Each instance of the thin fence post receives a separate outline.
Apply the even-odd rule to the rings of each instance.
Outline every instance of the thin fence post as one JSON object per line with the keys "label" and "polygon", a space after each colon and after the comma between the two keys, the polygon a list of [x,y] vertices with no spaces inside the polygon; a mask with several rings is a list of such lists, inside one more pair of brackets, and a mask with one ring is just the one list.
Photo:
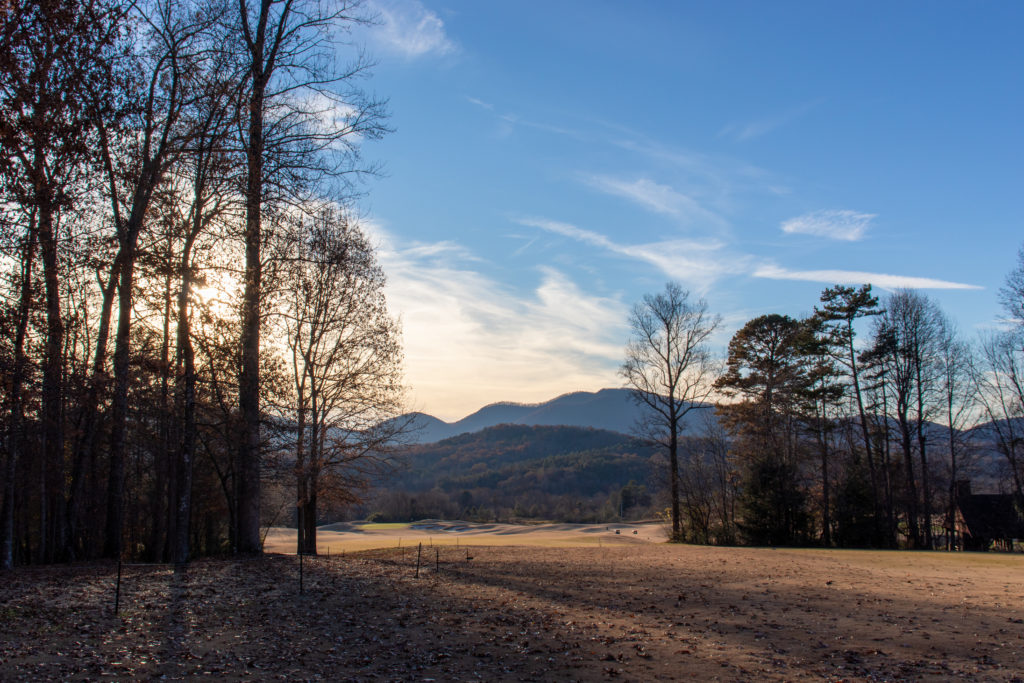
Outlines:
{"label": "thin fence post", "polygon": [[416,578],[419,578],[420,564],[421,562],[422,544],[421,541],[418,545],[417,559],[416,568],[416,575],[415,573]]}
{"label": "thin fence post", "polygon": [[299,584],[299,590],[301,596],[304,591],[304,553],[299,552],[299,557],[300,561]]}

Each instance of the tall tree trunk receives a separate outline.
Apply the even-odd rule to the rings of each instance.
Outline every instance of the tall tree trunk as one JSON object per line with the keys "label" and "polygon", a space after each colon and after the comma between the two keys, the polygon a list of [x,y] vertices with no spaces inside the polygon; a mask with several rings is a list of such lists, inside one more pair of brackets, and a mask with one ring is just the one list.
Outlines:
{"label": "tall tree trunk", "polygon": [[113,361],[114,371],[114,391],[111,410],[110,460],[108,477],[107,508],[104,543],[104,557],[119,557],[122,551],[122,535],[124,520],[125,458],[125,443],[127,424],[130,348],[130,336],[134,258],[130,257],[123,264],[119,280],[118,309],[118,320]]}
{"label": "tall tree trunk", "polygon": [[58,535],[55,531],[56,522],[50,514],[53,500],[63,501],[63,427],[61,419],[62,397],[62,352],[64,329],[61,311],[56,237],[54,227],[55,210],[53,198],[47,193],[38,200],[39,214],[39,241],[42,258],[45,290],[47,331],[43,367],[42,406],[42,455],[40,478],[40,532],[38,554],[40,561],[46,562],[55,558],[59,549],[53,548],[53,542]]}
{"label": "tall tree trunk", "polygon": [[24,422],[22,389],[27,361],[25,345],[32,301],[32,269],[35,258],[36,241],[35,215],[30,216],[30,226],[24,246],[18,315],[15,334],[14,363],[10,391],[11,416],[7,440],[7,455],[3,491],[3,506],[0,512],[0,570],[13,568],[15,493],[15,479],[18,461],[24,437]]}
{"label": "tall tree trunk", "polygon": [[73,552],[79,539],[84,513],[83,508],[87,460],[90,478],[95,485],[95,472],[99,458],[97,440],[99,425],[99,406],[101,393],[107,388],[109,377],[106,368],[108,345],[114,298],[120,278],[122,263],[126,255],[124,251],[126,225],[122,219],[117,186],[117,175],[115,171],[106,126],[98,125],[97,130],[100,142],[101,156],[109,185],[109,192],[114,225],[119,247],[108,273],[103,293],[97,338],[89,384],[82,410],[83,416],[79,431],[81,436],[76,445],[73,457],[71,488],[67,512],[71,545]]}
{"label": "tall tree trunk", "polygon": [[823,527],[822,542],[825,547],[831,547],[832,543],[831,534],[830,486],[828,467],[829,453],[827,439],[823,426],[824,416],[819,421],[817,432],[819,444],[819,448],[821,467],[822,485]]}
{"label": "tall tree trunk", "polygon": [[118,287],[118,319],[113,360],[114,388],[111,409],[110,461],[108,479],[107,510],[104,543],[104,556],[117,557],[121,555],[124,518],[126,432],[127,426],[132,310],[134,298],[134,270],[137,254],[137,246],[152,194],[161,177],[158,162],[148,162],[143,166],[133,200],[131,213],[125,229],[119,251],[122,256]]}
{"label": "tall tree trunk", "polygon": [[848,329],[847,333],[851,375],[858,412],[859,419],[871,483],[873,510],[873,517],[872,522],[875,542],[881,535],[880,525],[881,511],[879,491],[879,482],[868,422],[860,386],[858,366],[856,360],[856,353],[853,343],[853,320],[847,320]]}
{"label": "tall tree trunk", "polygon": [[302,383],[297,387],[298,391],[297,406],[296,458],[295,463],[296,485],[296,505],[297,553],[303,553],[305,548],[304,504],[308,496],[306,470],[308,466],[306,461],[305,442],[306,421],[305,398]]}
{"label": "tall tree trunk", "polygon": [[[174,561],[178,564],[186,563],[190,556],[189,533],[191,525],[192,499],[191,499],[196,437],[195,397],[196,373],[187,312],[188,286],[183,284],[179,302],[178,342],[184,365],[182,380],[181,397],[182,432],[177,471],[177,477]],[[185,281],[189,280],[189,276],[185,275]]]}
{"label": "tall tree trunk", "polygon": [[672,541],[678,542],[682,541],[682,530],[680,512],[679,474],[678,455],[678,429],[677,420],[673,420],[670,428],[669,441],[669,451],[671,486]]}
{"label": "tall tree trunk", "polygon": [[882,426],[878,431],[882,439],[879,449],[881,453],[883,470],[882,475],[884,490],[884,499],[886,520],[885,535],[885,541],[886,547],[893,548],[897,547],[897,533],[895,504],[892,487],[892,469],[891,446],[888,406],[888,396],[886,382],[886,374],[884,366],[879,378],[882,401]]}
{"label": "tall tree trunk", "polygon": [[932,507],[929,470],[926,447],[926,436],[924,432],[924,418],[923,395],[920,366],[921,362],[920,357],[917,361],[917,410],[916,431],[921,467],[924,523],[924,541],[927,549],[933,549],[932,520]]}
{"label": "tall tree trunk", "polygon": [[[245,277],[242,307],[241,362],[239,381],[239,406],[241,414],[241,434],[238,447],[238,551],[242,553],[261,553],[260,532],[260,379],[259,374],[261,282],[262,269],[261,254],[262,227],[261,223],[263,167],[263,124],[264,86],[262,74],[254,74],[253,92],[250,98],[248,156],[248,171],[246,188]],[[259,47],[262,58],[262,42]]]}
{"label": "tall tree trunk", "polygon": [[947,550],[952,552],[955,548],[956,509],[958,505],[957,486],[958,470],[956,449],[955,448],[955,438],[953,432],[953,421],[951,412],[949,428],[949,441],[948,445],[950,460],[950,485],[948,494],[949,500],[947,512]]}
{"label": "tall tree trunk", "polygon": [[110,324],[119,273],[119,262],[115,258],[104,286],[96,344],[89,383],[83,403],[79,425],[80,436],[76,441],[73,457],[69,500],[67,505],[68,545],[70,559],[76,559],[84,543],[80,537],[84,512],[83,508],[87,474],[87,461],[95,463],[97,456],[97,436],[99,424],[99,408],[100,396],[107,381],[106,363]]}
{"label": "tall tree trunk", "polygon": [[182,274],[177,303],[177,334],[176,341],[178,360],[181,369],[177,380],[179,384],[176,388],[179,415],[181,421],[179,450],[175,468],[175,488],[171,489],[175,505],[172,523],[174,543],[172,554],[174,562],[179,565],[187,562],[191,554],[189,531],[191,527],[192,499],[192,485],[197,435],[195,394],[196,390],[196,374],[194,350],[191,339],[190,303],[192,283],[192,271],[191,254],[193,245],[202,227],[203,213],[202,189],[197,189],[196,205],[193,209],[193,222],[186,242],[183,246],[180,268]]}
{"label": "tall tree trunk", "polygon": [[901,446],[903,451],[906,482],[906,503],[910,544],[912,548],[917,549],[921,547],[921,538],[918,520],[918,497],[913,464],[911,432],[909,423],[905,415],[901,414],[899,419],[901,434]]}
{"label": "tall tree trunk", "polygon": [[932,518],[932,507],[929,470],[928,462],[926,452],[926,437],[923,433],[920,420],[918,420],[917,434],[921,467],[924,525],[924,540],[925,546],[929,549],[933,549]]}

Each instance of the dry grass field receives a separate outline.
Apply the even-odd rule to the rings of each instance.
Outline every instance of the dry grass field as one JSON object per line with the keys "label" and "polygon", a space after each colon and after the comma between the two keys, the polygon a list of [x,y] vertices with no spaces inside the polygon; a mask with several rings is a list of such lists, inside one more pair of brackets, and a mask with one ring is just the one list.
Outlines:
{"label": "dry grass field", "polygon": [[619,535],[621,542],[573,547],[554,545],[425,545],[416,578],[416,546],[339,553],[303,561],[303,593],[299,595],[299,557],[276,554],[253,560],[202,560],[177,576],[167,567],[124,567],[120,614],[112,614],[116,565],[22,568],[4,575],[0,587],[0,681],[190,678],[207,677],[234,680],[542,681],[557,680],[1024,680],[1024,556],[1004,555],[722,548],[665,545]]}
{"label": "dry grass field", "polygon": [[[415,546],[419,543],[435,546],[460,546],[482,545],[487,546],[520,545],[552,547],[588,547],[640,542],[662,543],[668,540],[664,524],[653,522],[602,524],[577,524],[559,523],[537,524],[477,523],[459,521],[423,520],[415,523],[338,523],[319,527],[317,532],[318,552],[326,555],[346,551]],[[296,529],[275,527],[267,530],[264,545],[267,552],[294,554],[296,550]]]}

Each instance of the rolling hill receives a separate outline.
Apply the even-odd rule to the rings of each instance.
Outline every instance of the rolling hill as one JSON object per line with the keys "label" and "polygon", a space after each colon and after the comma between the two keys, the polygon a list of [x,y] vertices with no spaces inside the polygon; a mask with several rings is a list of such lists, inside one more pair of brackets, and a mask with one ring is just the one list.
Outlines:
{"label": "rolling hill", "polygon": [[[661,461],[656,448],[622,433],[583,427],[503,424],[435,442],[408,446],[402,452],[403,467],[389,476],[386,486],[367,509],[383,520],[402,521],[423,517],[492,518],[498,509],[519,517],[591,521],[619,512],[645,510],[651,501],[650,488],[656,484]],[[602,516],[602,509],[609,506],[610,512]]]}

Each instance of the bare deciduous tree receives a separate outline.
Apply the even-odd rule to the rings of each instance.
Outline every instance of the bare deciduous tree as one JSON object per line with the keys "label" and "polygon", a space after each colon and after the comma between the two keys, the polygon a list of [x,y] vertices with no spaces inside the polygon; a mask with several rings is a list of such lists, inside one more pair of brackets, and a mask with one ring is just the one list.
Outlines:
{"label": "bare deciduous tree", "polygon": [[679,541],[682,537],[679,482],[679,440],[684,428],[686,414],[701,408],[712,391],[716,368],[708,347],[708,339],[720,323],[720,317],[709,315],[705,300],[691,301],[689,293],[676,283],[669,282],[662,293],[645,296],[632,310],[629,321],[632,337],[626,348],[626,359],[620,371],[636,402],[647,409],[645,418],[638,428],[642,436],[663,446],[668,451],[672,524],[672,540]]}
{"label": "bare deciduous tree", "polygon": [[310,220],[303,220],[291,244],[290,288],[282,311],[292,363],[296,427],[294,466],[297,485],[298,553],[316,554],[317,501],[327,488],[337,497],[353,501],[368,482],[368,477],[386,464],[387,453],[401,426],[398,417],[402,409],[401,354],[398,326],[387,310],[383,292],[385,279],[367,239],[345,214],[326,206]]}
{"label": "bare deciduous tree", "polygon": [[982,341],[980,367],[975,370],[974,377],[979,387],[978,398],[989,423],[990,436],[998,449],[1006,459],[1012,486],[1017,496],[1024,500],[1024,342],[1019,331],[1014,330],[992,335]]}
{"label": "bare deciduous tree", "polygon": [[344,69],[336,68],[339,37],[354,23],[365,21],[359,13],[360,0],[239,0],[235,24],[240,42],[236,50],[245,74],[245,119],[240,126],[241,147],[246,158],[245,199],[245,270],[241,318],[240,361],[238,398],[242,431],[238,446],[238,551],[251,553],[260,551],[260,342],[263,319],[260,308],[264,297],[262,247],[267,238],[263,218],[269,207],[285,203],[302,204],[310,187],[327,177],[340,180],[343,188],[350,190],[349,177],[368,170],[359,157],[358,141],[384,134],[385,103],[367,97],[353,84],[370,66],[361,57]]}

